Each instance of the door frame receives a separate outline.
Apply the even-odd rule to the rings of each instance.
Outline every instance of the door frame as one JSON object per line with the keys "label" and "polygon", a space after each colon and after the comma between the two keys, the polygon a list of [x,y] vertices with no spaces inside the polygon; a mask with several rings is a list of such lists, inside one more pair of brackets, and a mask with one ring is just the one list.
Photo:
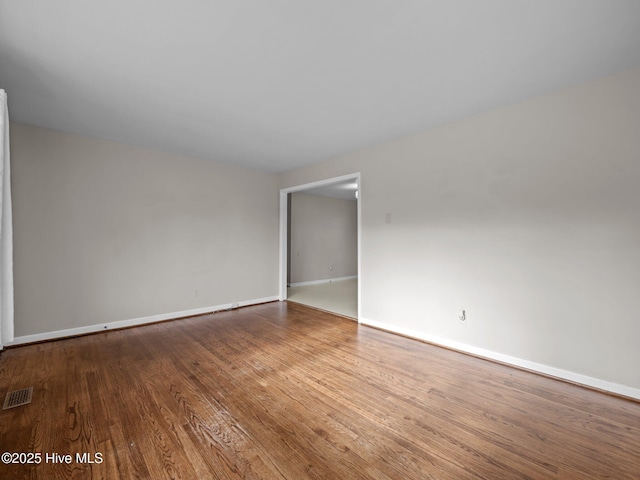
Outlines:
{"label": "door frame", "polygon": [[358,297],[357,302],[357,321],[361,324],[361,215],[362,191],[361,174],[358,172],[341,176],[286,188],[280,189],[280,257],[279,280],[279,300],[284,302],[287,298],[287,285],[288,249],[287,228],[289,212],[287,198],[290,193],[298,192],[322,186],[343,182],[347,180],[355,180],[358,186],[357,209],[357,268],[358,282],[357,293]]}

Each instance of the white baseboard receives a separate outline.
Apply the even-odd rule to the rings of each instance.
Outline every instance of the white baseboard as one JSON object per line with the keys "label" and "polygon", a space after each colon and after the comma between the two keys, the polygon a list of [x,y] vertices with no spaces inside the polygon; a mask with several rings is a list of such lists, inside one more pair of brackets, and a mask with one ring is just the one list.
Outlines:
{"label": "white baseboard", "polygon": [[289,284],[288,286],[293,287],[305,286],[310,285],[315,285],[335,282],[345,280],[356,279],[359,277],[356,275],[350,276],[328,279],[318,280],[302,282],[294,283]]}
{"label": "white baseboard", "polygon": [[361,318],[359,323],[369,326],[395,333],[459,351],[522,368],[597,389],[640,400],[640,389],[595,378],[569,371],[510,356],[458,342],[434,336],[421,332],[367,319]]}
{"label": "white baseboard", "polygon": [[137,326],[151,323],[216,312],[233,308],[259,304],[280,300],[277,296],[263,298],[220,305],[169,313],[136,318],[73,328],[23,336],[16,337],[13,341],[4,345],[6,347],[67,337],[75,336],[102,331]]}

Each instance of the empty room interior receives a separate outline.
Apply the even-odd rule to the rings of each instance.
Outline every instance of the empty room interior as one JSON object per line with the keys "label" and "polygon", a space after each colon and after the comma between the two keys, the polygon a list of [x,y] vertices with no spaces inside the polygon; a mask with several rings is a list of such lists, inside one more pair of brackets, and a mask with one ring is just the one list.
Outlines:
{"label": "empty room interior", "polygon": [[307,188],[287,194],[287,300],[306,305],[357,320],[358,316],[358,178],[352,178],[311,188]]}
{"label": "empty room interior", "polygon": [[57,2],[0,0],[1,215],[0,230],[0,478],[309,479],[636,479],[640,477],[640,4],[636,0],[474,1],[353,0],[344,2],[168,1]]}

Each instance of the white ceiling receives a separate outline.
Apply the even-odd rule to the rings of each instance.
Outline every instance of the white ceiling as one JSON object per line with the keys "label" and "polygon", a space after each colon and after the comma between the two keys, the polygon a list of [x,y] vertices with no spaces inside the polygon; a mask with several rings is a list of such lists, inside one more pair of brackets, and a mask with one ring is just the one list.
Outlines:
{"label": "white ceiling", "polygon": [[270,0],[104,0],[0,0],[0,87],[8,92],[10,115],[14,121],[271,171],[284,171],[417,132],[509,104],[640,65],[640,1],[636,0]]}
{"label": "white ceiling", "polygon": [[358,185],[356,180],[347,180],[308,189],[302,191],[302,193],[309,194],[318,195],[356,201],[356,192],[358,189]]}

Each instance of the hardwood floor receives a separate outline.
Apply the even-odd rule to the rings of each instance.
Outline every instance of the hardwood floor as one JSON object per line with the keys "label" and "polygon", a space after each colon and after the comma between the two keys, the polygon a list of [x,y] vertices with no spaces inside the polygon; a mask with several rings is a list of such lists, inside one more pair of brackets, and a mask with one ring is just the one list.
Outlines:
{"label": "hardwood floor", "polygon": [[[104,478],[195,479],[274,478],[299,479],[455,479],[640,478],[640,404],[606,395],[376,330],[295,303],[268,304],[193,318],[10,349],[0,355],[0,393],[34,385],[32,404],[0,412],[0,452],[40,452],[40,465],[0,464],[0,479]],[[54,463],[51,454],[71,455],[71,463]],[[89,463],[75,454],[85,454],[102,463]]]}

